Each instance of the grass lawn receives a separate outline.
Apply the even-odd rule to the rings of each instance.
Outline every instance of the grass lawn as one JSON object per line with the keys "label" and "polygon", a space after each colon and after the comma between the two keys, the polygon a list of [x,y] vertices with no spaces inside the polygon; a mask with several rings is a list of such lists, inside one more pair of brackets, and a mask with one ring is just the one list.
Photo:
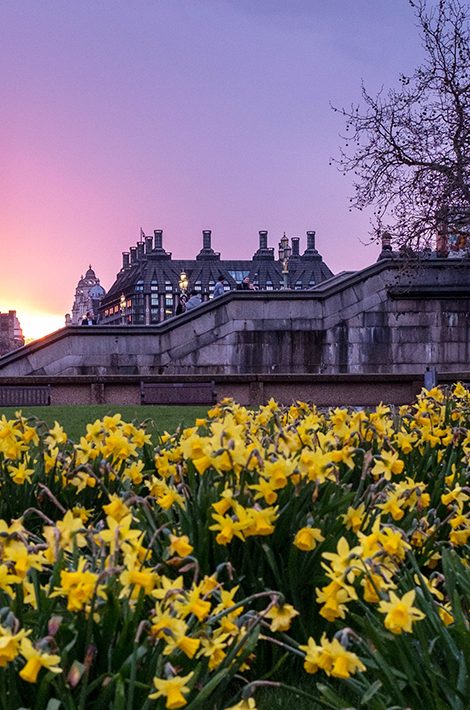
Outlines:
{"label": "grass lawn", "polygon": [[121,413],[124,421],[149,421],[148,431],[152,434],[161,433],[165,431],[174,432],[179,425],[189,426],[193,425],[196,418],[205,417],[210,406],[159,406],[79,405],[77,406],[11,407],[0,407],[0,416],[5,415],[7,419],[15,418],[15,411],[21,410],[25,417],[34,416],[52,426],[56,420],[62,425],[71,440],[79,442],[80,437],[86,433],[86,425],[109,414]]}

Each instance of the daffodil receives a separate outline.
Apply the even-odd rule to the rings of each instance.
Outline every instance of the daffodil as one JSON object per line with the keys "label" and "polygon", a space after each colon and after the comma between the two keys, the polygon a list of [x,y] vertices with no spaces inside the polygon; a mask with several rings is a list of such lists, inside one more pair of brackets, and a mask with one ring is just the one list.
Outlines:
{"label": "daffodil", "polygon": [[352,507],[354,506],[349,506],[345,514],[341,516],[342,520],[345,525],[347,529],[351,530],[356,533],[360,529],[364,522],[366,515],[365,503],[361,503],[357,508]]}
{"label": "daffodil", "polygon": [[45,668],[49,671],[55,673],[63,672],[59,665],[61,659],[59,655],[46,653],[34,647],[30,640],[25,636],[21,641],[21,655],[25,658],[26,663],[19,673],[20,677],[25,681],[29,683],[36,683],[41,668]]}
{"label": "daffodil", "polygon": [[291,604],[281,604],[279,605],[275,604],[264,614],[265,618],[270,619],[271,623],[270,627],[272,632],[281,631],[286,631],[290,628],[292,621],[299,613]]}
{"label": "daffodil", "polygon": [[0,589],[13,598],[14,594],[13,589],[11,585],[21,583],[21,577],[15,574],[12,574],[9,568],[6,564],[0,564]]}
{"label": "daffodil", "polygon": [[204,656],[209,658],[208,666],[211,671],[217,668],[227,655],[226,650],[227,644],[231,637],[230,634],[216,631],[212,635],[201,639],[201,647],[199,652],[199,656]]}
{"label": "daffodil", "polygon": [[186,705],[187,701],[184,696],[190,693],[190,688],[188,684],[193,676],[193,672],[183,677],[177,676],[167,679],[163,679],[156,677],[152,680],[156,691],[149,695],[149,699],[157,699],[161,697],[166,698],[166,706],[167,710],[176,710]]}
{"label": "daffodil", "polygon": [[366,670],[365,666],[355,654],[345,649],[341,643],[336,639],[329,641],[324,633],[318,646],[313,638],[309,638],[307,645],[299,646],[299,649],[305,653],[304,668],[309,673],[316,673],[320,668],[328,675],[339,678],[346,679],[357,672],[362,672]]}
{"label": "daffodil", "polygon": [[22,641],[26,636],[28,632],[23,629],[14,633],[11,628],[6,628],[0,625],[0,669],[6,666],[11,662],[16,659],[20,652],[20,646]]}
{"label": "daffodil", "polygon": [[48,434],[45,439],[45,443],[51,448],[57,445],[66,443],[68,438],[61,425],[55,420],[54,425],[50,430]]}
{"label": "daffodil", "polygon": [[190,543],[188,535],[177,536],[170,533],[170,544],[168,547],[169,554],[172,555],[176,554],[182,557],[186,557],[192,553],[194,548]]}
{"label": "daffodil", "polygon": [[[80,547],[84,547],[87,543],[82,533],[83,529],[83,524],[81,516],[75,516],[70,509],[64,516],[62,520],[57,520],[55,529],[47,525],[43,530],[46,534],[50,531],[51,537],[55,536],[61,549],[72,551],[74,544]],[[54,534],[57,530],[57,535]]]}
{"label": "daffodil", "polygon": [[128,595],[131,590],[131,598],[136,599],[143,590],[146,595],[150,595],[154,589],[158,580],[158,575],[153,571],[149,569],[139,569],[133,568],[122,571],[119,578],[123,588],[119,596],[122,598]]}
{"label": "daffodil", "polygon": [[60,575],[61,585],[56,587],[50,595],[51,597],[62,596],[67,596],[67,609],[70,611],[80,611],[89,603],[96,592],[103,596],[103,593],[98,591],[98,576],[97,574],[85,569],[86,562],[83,556],[79,562],[77,570],[70,571],[66,570],[61,571]]}
{"label": "daffodil", "polygon": [[396,634],[400,634],[404,631],[410,633],[412,632],[412,626],[414,622],[421,620],[425,618],[425,614],[413,606],[415,599],[415,590],[411,590],[400,598],[391,590],[389,596],[389,601],[381,601],[378,608],[380,612],[386,615],[384,622],[387,629]]}
{"label": "daffodil", "polygon": [[118,522],[127,516],[128,516],[130,511],[129,508],[120,497],[115,494],[111,494],[109,497],[110,503],[103,505],[103,510],[105,514],[113,519]]}
{"label": "daffodil", "polygon": [[310,551],[316,548],[318,542],[322,542],[325,538],[322,534],[320,529],[307,526],[302,528],[296,533],[293,544],[302,551]]}
{"label": "daffodil", "polygon": [[201,588],[199,586],[195,586],[187,592],[183,600],[177,600],[175,603],[175,607],[181,616],[185,617],[192,613],[201,622],[207,618],[211,609],[211,602],[202,598]]}
{"label": "daffodil", "polygon": [[31,483],[31,477],[34,472],[34,468],[28,468],[28,465],[26,461],[22,461],[15,465],[8,465],[8,471],[13,482],[19,485],[24,485],[25,482]]}
{"label": "daffodil", "polygon": [[242,526],[239,521],[235,520],[230,516],[226,515],[220,515],[216,513],[211,516],[216,522],[209,527],[209,530],[218,532],[216,538],[216,542],[220,545],[226,545],[236,536],[243,540],[243,535],[241,531]]}
{"label": "daffodil", "polygon": [[399,457],[398,453],[385,450],[383,450],[377,459],[371,472],[374,477],[383,476],[386,480],[390,480],[392,475],[396,475],[402,473],[404,466],[404,462]]}
{"label": "daffodil", "polygon": [[319,612],[321,616],[331,622],[338,618],[345,618],[347,609],[347,603],[357,598],[354,588],[345,584],[342,580],[333,579],[328,585],[320,589],[316,588],[316,602],[323,605]]}

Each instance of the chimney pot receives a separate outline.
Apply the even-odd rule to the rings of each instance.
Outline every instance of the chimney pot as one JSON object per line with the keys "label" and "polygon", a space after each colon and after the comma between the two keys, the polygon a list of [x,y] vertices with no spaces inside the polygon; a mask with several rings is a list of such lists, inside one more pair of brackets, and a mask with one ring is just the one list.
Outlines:
{"label": "chimney pot", "polygon": [[292,237],[291,241],[292,243],[292,257],[298,257],[300,253],[299,250],[299,246],[300,238],[298,237]]}
{"label": "chimney pot", "polygon": [[138,258],[140,259],[143,257],[144,253],[144,243],[142,242],[138,242],[137,246],[137,250]]}
{"label": "chimney pot", "polygon": [[152,250],[152,248],[153,240],[151,236],[146,236],[145,239],[145,249],[146,253],[150,253]]}
{"label": "chimney pot", "polygon": [[123,252],[122,255],[123,262],[122,263],[123,268],[125,269],[129,267],[130,260],[130,256],[129,252]]}
{"label": "chimney pot", "polygon": [[137,247],[135,246],[131,246],[130,249],[130,263],[132,264],[136,262],[137,260]]}

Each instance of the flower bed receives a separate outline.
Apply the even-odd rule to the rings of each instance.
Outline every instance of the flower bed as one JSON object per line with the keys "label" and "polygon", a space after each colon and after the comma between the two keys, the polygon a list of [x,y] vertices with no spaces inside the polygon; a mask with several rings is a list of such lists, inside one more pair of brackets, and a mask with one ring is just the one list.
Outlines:
{"label": "flower bed", "polygon": [[202,708],[256,709],[264,685],[289,688],[323,707],[412,708],[416,707],[466,709],[470,690],[470,651],[468,613],[470,597],[468,488],[470,393],[459,383],[449,393],[437,388],[422,394],[414,405],[393,413],[386,405],[369,412],[336,408],[325,414],[302,402],[283,409],[272,401],[254,413],[230,401],[221,402],[192,427],[165,434],[155,448],[143,426],[123,422],[119,414],[93,422],[79,442],[72,443],[57,422],[52,429],[21,415],[0,421],[0,684],[3,708],[29,707],[40,708]]}

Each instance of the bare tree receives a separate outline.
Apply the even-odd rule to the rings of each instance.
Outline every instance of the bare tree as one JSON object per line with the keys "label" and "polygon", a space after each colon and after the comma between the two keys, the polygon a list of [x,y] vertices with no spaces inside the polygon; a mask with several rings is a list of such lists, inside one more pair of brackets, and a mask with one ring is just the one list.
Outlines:
{"label": "bare tree", "polygon": [[445,244],[448,235],[470,234],[470,42],[469,7],[458,0],[442,0],[432,4],[426,0],[409,0],[415,13],[425,55],[424,61],[411,76],[401,76],[399,88],[380,92],[374,99],[362,85],[362,103],[347,110],[333,107],[346,119],[345,145],[337,162],[342,173],[354,173],[355,196],[351,199],[352,206],[360,209],[374,206],[373,229],[374,236],[385,230],[391,233],[393,245],[420,249],[434,245],[436,236],[443,235]]}

